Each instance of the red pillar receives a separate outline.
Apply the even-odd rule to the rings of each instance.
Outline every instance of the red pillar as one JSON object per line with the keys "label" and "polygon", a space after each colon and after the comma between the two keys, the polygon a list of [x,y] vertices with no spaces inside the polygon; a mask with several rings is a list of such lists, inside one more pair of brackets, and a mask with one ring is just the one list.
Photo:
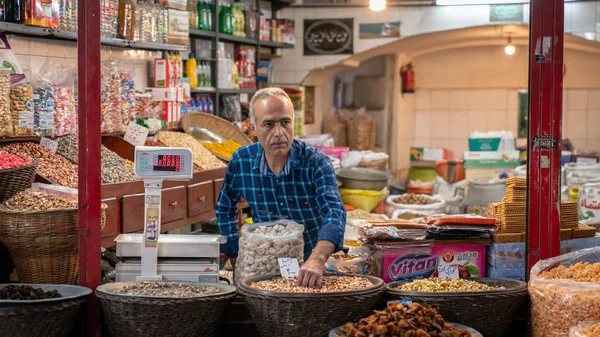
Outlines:
{"label": "red pillar", "polygon": [[564,36],[564,0],[531,0],[530,33],[529,122],[528,157],[528,225],[527,242],[529,270],[537,261],[559,255],[560,248],[560,196],[561,140]]}
{"label": "red pillar", "polygon": [[[78,85],[79,151],[78,155],[79,165],[79,284],[94,289],[100,284],[100,211],[101,189],[100,163],[101,151],[101,131],[100,126],[101,106],[100,102],[101,94],[100,82],[101,78],[100,11],[100,0],[79,1],[78,8]],[[100,337],[100,308],[98,299],[93,296],[89,300],[83,334],[87,337]]]}

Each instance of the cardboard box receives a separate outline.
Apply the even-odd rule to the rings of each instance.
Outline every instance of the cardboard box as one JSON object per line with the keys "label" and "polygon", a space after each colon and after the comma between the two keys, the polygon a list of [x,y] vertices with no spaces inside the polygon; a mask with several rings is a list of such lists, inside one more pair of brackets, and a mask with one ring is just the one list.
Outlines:
{"label": "cardboard box", "polygon": [[149,88],[152,96],[152,101],[165,102],[183,102],[185,99],[185,89],[182,87],[171,87],[169,88]]}
{"label": "cardboard box", "polygon": [[169,9],[168,12],[169,21],[168,26],[168,32],[167,39],[169,44],[188,45],[189,43],[189,13],[186,11],[182,11],[173,9]]}
{"label": "cardboard box", "polygon": [[25,2],[25,9],[24,13],[25,17],[24,23],[28,25],[51,28],[60,29],[60,23],[59,16],[60,2],[57,0],[30,0]]}
{"label": "cardboard box", "polygon": [[172,87],[176,86],[177,82],[176,70],[176,66],[174,61],[169,59],[154,59],[154,87],[161,88]]}
{"label": "cardboard box", "polygon": [[411,147],[410,154],[410,161],[424,161],[435,162],[435,161],[452,159],[453,154],[451,149],[443,148],[433,148],[415,147]]}
{"label": "cardboard box", "polygon": [[469,151],[514,151],[516,147],[516,140],[514,137],[506,136],[505,137],[487,138],[469,138]]}
{"label": "cardboard box", "polygon": [[183,11],[187,10],[187,0],[168,0],[166,4],[167,8],[180,10]]}
{"label": "cardboard box", "polygon": [[464,154],[464,166],[466,169],[471,168],[514,168],[520,165],[520,155],[519,151],[482,152],[465,151]]}
{"label": "cardboard box", "polygon": [[181,103],[177,102],[161,102],[162,114],[161,119],[167,123],[166,128],[173,128],[178,127],[179,121],[181,117]]}
{"label": "cardboard box", "polygon": [[482,277],[486,277],[486,252],[484,244],[438,244],[426,246],[418,243],[412,245],[400,246],[388,246],[384,248],[381,257],[379,275],[386,282],[390,282],[423,278],[438,277],[440,269],[453,265],[459,265],[458,275],[462,278]]}

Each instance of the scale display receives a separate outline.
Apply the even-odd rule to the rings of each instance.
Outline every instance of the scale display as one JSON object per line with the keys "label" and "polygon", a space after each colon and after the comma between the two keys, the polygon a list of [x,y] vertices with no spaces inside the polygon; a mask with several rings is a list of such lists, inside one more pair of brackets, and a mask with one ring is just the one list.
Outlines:
{"label": "scale display", "polygon": [[137,146],[135,152],[135,173],[142,178],[150,178],[174,180],[179,179],[192,179],[193,159],[191,150],[183,148],[144,147]]}

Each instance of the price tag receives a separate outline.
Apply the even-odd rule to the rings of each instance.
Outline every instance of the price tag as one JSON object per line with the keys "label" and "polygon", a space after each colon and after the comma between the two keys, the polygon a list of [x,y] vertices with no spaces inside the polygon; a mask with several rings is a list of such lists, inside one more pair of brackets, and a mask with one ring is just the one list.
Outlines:
{"label": "price tag", "polygon": [[240,103],[248,103],[249,101],[249,95],[247,94],[240,94]]}
{"label": "price tag", "polygon": [[58,145],[58,142],[50,139],[48,138],[42,137],[40,141],[40,145],[46,147],[52,151],[54,153],[56,153]]}
{"label": "price tag", "polygon": [[441,279],[458,279],[459,277],[459,271],[458,266],[446,265],[445,266],[441,265],[438,268],[438,272],[439,276],[437,276]]}
{"label": "price tag", "polygon": [[282,277],[289,277],[298,276],[299,274],[299,264],[297,259],[295,258],[278,258],[278,261],[280,270]]}
{"label": "price tag", "polygon": [[130,123],[124,136],[124,140],[135,146],[143,146],[148,135],[149,129],[135,123]]}

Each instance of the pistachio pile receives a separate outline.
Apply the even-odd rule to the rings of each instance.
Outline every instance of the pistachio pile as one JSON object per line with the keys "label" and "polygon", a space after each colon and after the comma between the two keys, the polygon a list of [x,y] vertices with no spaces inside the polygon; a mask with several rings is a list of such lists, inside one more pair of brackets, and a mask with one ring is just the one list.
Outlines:
{"label": "pistachio pile", "polygon": [[77,208],[77,203],[72,203],[52,194],[41,191],[33,191],[32,189],[19,192],[9,199],[5,201],[0,205],[0,209],[12,211],[38,211],[60,209],[66,209]]}
{"label": "pistachio pile", "polygon": [[215,287],[208,287],[191,284],[172,282],[159,282],[146,281],[126,286],[114,292],[120,294],[144,296],[167,297],[185,298],[192,297],[196,297],[219,294],[223,291]]}
{"label": "pistachio pile", "polygon": [[406,283],[396,289],[405,291],[416,292],[470,292],[491,291],[504,289],[504,287],[497,287],[473,281],[462,279],[450,279],[431,278],[427,279],[421,279],[415,280],[409,283]]}
{"label": "pistachio pile", "polygon": [[372,282],[368,279],[364,277],[350,276],[325,276],[322,281],[322,285],[321,289],[303,287],[297,285],[298,277],[279,278],[279,277],[267,280],[260,281],[252,283],[251,287],[262,290],[274,292],[295,293],[319,293],[344,292],[363,289],[373,286]]}

